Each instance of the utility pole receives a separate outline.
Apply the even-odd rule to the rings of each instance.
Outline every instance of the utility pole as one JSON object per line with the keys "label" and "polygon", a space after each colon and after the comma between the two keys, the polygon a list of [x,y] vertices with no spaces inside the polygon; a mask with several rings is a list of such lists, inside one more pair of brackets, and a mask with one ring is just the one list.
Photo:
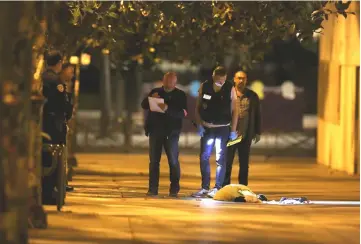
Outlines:
{"label": "utility pole", "polygon": [[36,2],[35,5],[36,11],[39,21],[35,27],[35,35],[33,39],[34,41],[32,48],[32,67],[34,67],[34,71],[30,70],[28,79],[31,81],[31,108],[29,144],[28,151],[29,149],[29,185],[30,197],[28,222],[31,228],[47,228],[47,220],[45,211],[42,205],[42,186],[41,182],[42,178],[42,140],[41,136],[42,128],[42,113],[44,101],[44,98],[42,94],[42,87],[41,74],[44,68],[44,57],[45,35],[47,26],[46,9],[46,2]]}

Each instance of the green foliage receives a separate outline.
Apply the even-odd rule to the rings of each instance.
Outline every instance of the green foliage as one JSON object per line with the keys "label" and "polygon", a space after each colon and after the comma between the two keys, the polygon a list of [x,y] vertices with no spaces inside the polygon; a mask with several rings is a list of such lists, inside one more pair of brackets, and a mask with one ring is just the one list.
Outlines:
{"label": "green foliage", "polygon": [[[87,43],[92,37],[96,33],[94,33],[93,29],[87,27],[92,24],[85,21],[88,20],[82,20],[80,14],[79,10],[70,8],[65,2],[46,2],[47,21],[46,44],[46,49],[56,49],[62,51],[66,55],[74,54],[77,50],[80,47]],[[89,7],[89,14],[93,10]],[[70,5],[73,2],[69,2]]]}
{"label": "green foliage", "polygon": [[298,38],[307,41],[312,39],[313,32],[317,31],[322,27],[321,22],[331,14],[347,16],[347,9],[350,3],[334,2],[336,10],[325,9],[326,2],[317,1],[307,2],[263,2],[259,1],[247,2],[202,1],[184,2],[166,2],[130,1],[124,2],[80,1],[66,2],[71,18],[71,23],[78,28],[77,34],[85,32],[84,38],[89,45],[98,45],[111,50],[116,59],[124,61],[135,60],[139,61],[164,59],[175,60],[191,60],[192,62],[213,61],[221,60],[227,52],[238,52],[246,49],[250,54],[249,61],[262,59],[264,53],[271,45],[272,41],[279,38],[286,39],[298,34]]}

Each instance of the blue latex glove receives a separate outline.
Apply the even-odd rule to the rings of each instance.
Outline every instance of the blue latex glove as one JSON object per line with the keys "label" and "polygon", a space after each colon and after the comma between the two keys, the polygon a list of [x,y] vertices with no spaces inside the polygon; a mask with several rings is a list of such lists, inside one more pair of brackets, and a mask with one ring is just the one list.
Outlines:
{"label": "blue latex glove", "polygon": [[199,125],[197,128],[199,136],[203,137],[205,130],[203,126]]}
{"label": "blue latex glove", "polygon": [[238,137],[236,132],[230,132],[229,139],[232,141],[236,139],[238,138],[236,137]]}

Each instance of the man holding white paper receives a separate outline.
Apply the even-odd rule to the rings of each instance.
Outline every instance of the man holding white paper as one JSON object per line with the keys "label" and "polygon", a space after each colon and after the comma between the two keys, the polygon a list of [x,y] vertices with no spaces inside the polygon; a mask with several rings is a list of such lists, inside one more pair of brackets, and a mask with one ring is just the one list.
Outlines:
{"label": "man holding white paper", "polygon": [[177,75],[173,72],[167,72],[163,78],[163,87],[154,88],[142,102],[141,105],[143,109],[148,110],[148,115],[145,124],[145,132],[146,136],[149,136],[149,155],[150,159],[149,170],[149,187],[147,195],[150,196],[154,196],[158,195],[159,177],[159,169],[162,150],[163,146],[167,156],[170,169],[170,183],[169,196],[173,197],[177,197],[180,187],[180,167],[178,158],[179,154],[179,148],[178,146],[180,133],[182,128],[182,120],[187,114],[187,103],[186,94],[181,90],[175,87],[177,82]]}
{"label": "man holding white paper", "polygon": [[161,107],[163,103],[164,105],[164,100],[163,98],[153,97],[148,97],[149,107],[150,107],[150,111],[154,112],[165,113]]}

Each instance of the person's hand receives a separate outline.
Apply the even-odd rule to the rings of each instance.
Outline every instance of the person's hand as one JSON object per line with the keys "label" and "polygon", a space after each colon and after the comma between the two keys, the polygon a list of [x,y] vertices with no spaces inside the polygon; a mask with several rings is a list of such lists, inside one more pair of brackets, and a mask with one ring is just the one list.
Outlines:
{"label": "person's hand", "polygon": [[232,141],[236,139],[237,139],[238,135],[237,136],[237,132],[233,131],[231,133],[230,131],[229,139]]}
{"label": "person's hand", "polygon": [[65,83],[65,89],[67,93],[71,93],[72,91],[72,85],[71,81],[69,81]]}
{"label": "person's hand", "polygon": [[257,134],[253,139],[255,144],[259,142],[261,138],[261,136]]}
{"label": "person's hand", "polygon": [[164,111],[166,111],[168,109],[168,105],[164,103],[160,104],[157,105]]}
{"label": "person's hand", "polygon": [[200,137],[203,137],[205,130],[203,126],[201,125],[200,124],[197,128],[198,133]]}
{"label": "person's hand", "polygon": [[187,112],[184,108],[183,110],[184,114],[184,118],[185,117],[187,116]]}

